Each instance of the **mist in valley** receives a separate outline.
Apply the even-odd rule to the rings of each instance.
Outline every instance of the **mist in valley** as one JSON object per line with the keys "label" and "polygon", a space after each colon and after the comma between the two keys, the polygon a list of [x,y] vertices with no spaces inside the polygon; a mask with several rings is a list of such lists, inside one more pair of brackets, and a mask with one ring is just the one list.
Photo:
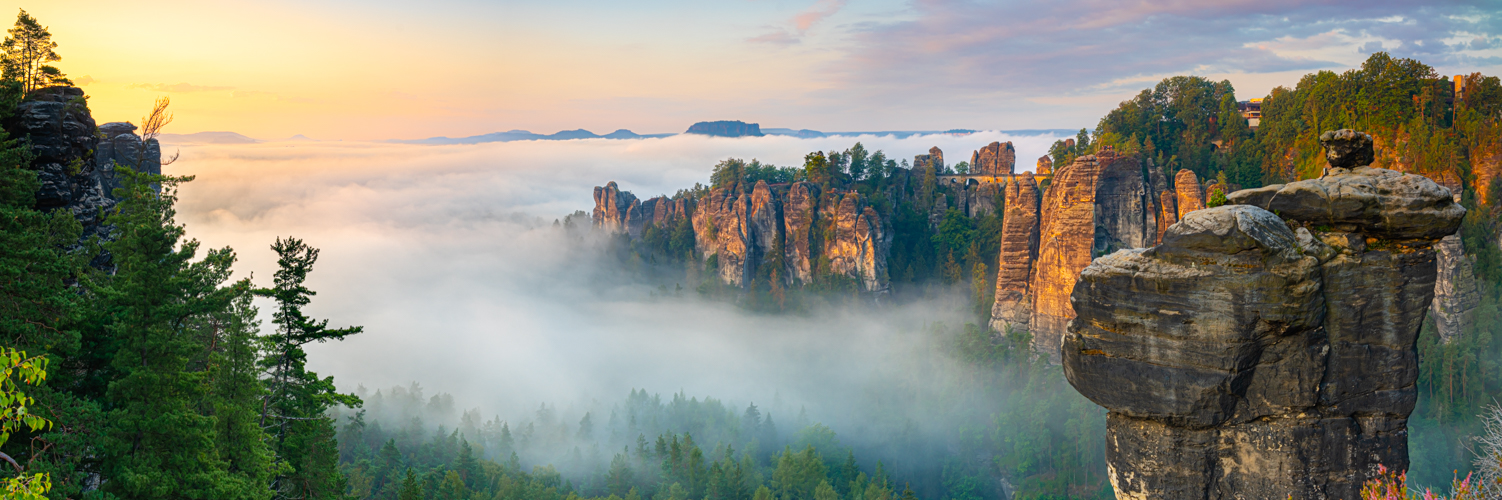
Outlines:
{"label": "mist in valley", "polygon": [[[308,346],[310,368],[366,400],[365,425],[421,441],[458,429],[488,458],[504,463],[515,450],[524,467],[551,464],[576,481],[604,469],[621,449],[686,431],[712,456],[727,446],[765,458],[787,446],[817,444],[824,454],[852,451],[869,473],[879,459],[893,476],[936,497],[946,467],[993,468],[984,457],[966,458],[965,439],[1003,439],[986,435],[1001,417],[1027,410],[1028,373],[1004,374],[957,358],[966,323],[977,323],[967,290],[934,289],[917,299],[816,304],[798,314],[758,314],[724,301],[699,298],[691,283],[651,284],[606,256],[604,239],[581,225],[562,227],[565,214],[592,208],[592,187],[612,181],[644,198],[708,182],[711,166],[729,156],[797,167],[809,151],[846,149],[856,142],[900,160],[937,145],[956,161],[992,140],[1013,141],[1024,166],[1059,138],[984,132],[966,136],[871,137],[807,139],[682,136],[643,140],[535,141],[456,146],[426,146],[365,143],[282,143],[188,146],[165,174],[197,176],[180,191],[179,220],[207,247],[232,246],[239,254],[238,272],[264,286],[277,264],[266,246],[278,236],[297,236],[323,252],[307,283],[318,294],[307,311],[336,325],[363,325],[365,332],[342,341]],[[1090,404],[1075,409],[1082,421],[1100,416]],[[511,434],[512,444],[498,444],[501,426]],[[358,414],[344,411],[341,426]]]}

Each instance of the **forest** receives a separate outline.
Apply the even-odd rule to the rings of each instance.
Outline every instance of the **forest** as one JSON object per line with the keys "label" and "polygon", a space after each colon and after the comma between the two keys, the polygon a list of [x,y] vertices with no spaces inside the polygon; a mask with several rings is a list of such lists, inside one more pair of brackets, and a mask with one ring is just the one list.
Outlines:
{"label": "forest", "polygon": [[[806,181],[861,193],[890,224],[892,301],[963,299],[971,318],[957,324],[932,323],[916,333],[924,346],[888,367],[911,381],[872,389],[847,430],[811,420],[803,410],[782,403],[720,400],[714,394],[656,394],[640,388],[614,401],[562,408],[546,403],[519,419],[488,417],[441,392],[429,396],[419,385],[352,391],[310,370],[305,346],[359,335],[363,328],[305,314],[317,293],[306,285],[321,252],[290,235],[266,243],[279,262],[269,284],[233,279],[236,249],[202,247],[176,218],[177,195],[193,177],[148,174],[120,164],[106,165],[121,182],[101,219],[108,236],[86,235],[79,216],[38,200],[44,184],[30,140],[0,130],[0,409],[0,468],[5,498],[424,499],[689,499],[816,500],[1112,498],[1104,461],[1104,411],[1069,389],[1060,369],[1035,353],[1027,334],[987,330],[1003,221],[995,212],[972,217],[952,207],[933,218],[938,174],[968,170],[964,161],[911,177],[912,165],[857,143],[844,151],[810,152],[798,168],[730,158],[714,166],[708,183],[675,194],[691,203],[713,187],[747,192],[756,182]],[[1258,128],[1241,116],[1232,84],[1190,76],[1168,78],[1111,111],[1093,128],[1049,151],[1056,166],[1109,145],[1121,154],[1139,155],[1170,174],[1183,167],[1232,190],[1320,175],[1317,132],[1346,126],[1368,131],[1382,140],[1379,165],[1428,175],[1457,190],[1469,212],[1461,232],[1479,284],[1479,307],[1458,338],[1441,340],[1431,319],[1420,339],[1419,405],[1411,425],[1412,482],[1439,485],[1472,468],[1468,439],[1480,432],[1482,407],[1502,396],[1502,253],[1498,246],[1502,183],[1495,163],[1502,140],[1502,85],[1495,76],[1464,75],[1464,92],[1421,62],[1376,53],[1357,70],[1314,73],[1265,97]],[[692,227],[684,220],[674,227],[648,227],[640,240],[612,238],[600,256],[655,285],[655,299],[687,295],[735,303],[749,314],[820,315],[834,308],[882,307],[820,261],[812,285],[790,290],[771,265],[742,291],[714,281],[695,255]],[[0,120],[11,125],[19,106],[48,89],[72,84],[52,63],[60,60],[48,30],[22,10],[4,43]],[[164,99],[141,122],[141,139],[149,141],[172,120]],[[558,231],[588,239],[588,213],[562,218]],[[902,417],[916,407],[934,416],[922,421]],[[86,112],[87,98],[66,103]]]}

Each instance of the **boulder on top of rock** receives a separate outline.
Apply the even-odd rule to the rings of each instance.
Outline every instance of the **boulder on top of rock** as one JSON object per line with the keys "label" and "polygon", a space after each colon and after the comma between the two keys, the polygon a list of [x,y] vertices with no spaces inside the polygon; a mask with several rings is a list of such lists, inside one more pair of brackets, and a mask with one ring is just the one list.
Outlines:
{"label": "boulder on top of rock", "polygon": [[1373,138],[1369,134],[1348,129],[1323,132],[1319,138],[1322,146],[1326,151],[1326,158],[1332,168],[1351,168],[1370,165],[1374,160]]}
{"label": "boulder on top of rock", "polygon": [[1423,238],[1439,238],[1456,232],[1466,210],[1454,201],[1449,190],[1423,176],[1364,166],[1349,169],[1334,169],[1321,178],[1234,192],[1227,196],[1228,203],[1258,206],[1276,213],[1284,218],[1343,231],[1364,233],[1384,238],[1402,239]]}

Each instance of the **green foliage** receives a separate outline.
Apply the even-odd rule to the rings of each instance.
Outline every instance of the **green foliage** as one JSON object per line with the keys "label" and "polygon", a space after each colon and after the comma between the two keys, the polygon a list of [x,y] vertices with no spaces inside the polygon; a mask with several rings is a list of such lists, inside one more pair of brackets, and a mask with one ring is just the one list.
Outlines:
{"label": "green foliage", "polygon": [[198,242],[184,239],[184,229],[174,221],[177,185],[192,178],[155,176],[119,168],[116,173],[126,181],[117,194],[123,198],[108,220],[115,225],[117,237],[103,246],[113,255],[114,276],[96,275],[88,281],[90,292],[100,297],[100,309],[107,312],[103,331],[118,347],[109,366],[114,375],[105,394],[110,413],[102,449],[108,481],[105,490],[120,498],[248,498],[256,488],[242,473],[232,472],[214,444],[215,419],[202,413],[198,406],[208,395],[207,373],[189,367],[203,355],[203,347],[190,328],[190,319],[224,310],[243,288],[223,287],[235,257],[229,249],[213,250],[198,258]]}
{"label": "green foliage", "polygon": [[[34,432],[51,427],[53,423],[31,411],[30,407],[37,402],[23,392],[17,382],[28,385],[37,385],[46,379],[47,358],[40,356],[28,357],[25,352],[0,346],[0,445],[6,443],[12,434],[23,427]],[[50,474],[44,473],[28,473],[8,455],[0,454],[3,458],[17,469],[17,476],[0,481],[0,493],[5,498],[23,500],[41,500],[51,488]]]}
{"label": "green foliage", "polygon": [[261,427],[270,429],[272,448],[281,463],[291,467],[273,481],[273,487],[281,495],[292,498],[337,499],[344,494],[345,480],[337,467],[338,453],[336,448],[334,422],[325,414],[336,405],[359,407],[359,397],[337,393],[332,377],[319,378],[317,374],[306,369],[306,354],[302,347],[308,343],[342,339],[363,331],[359,326],[335,329],[328,328],[328,320],[314,320],[301,312],[315,293],[303,285],[320,252],[297,238],[285,238],[279,238],[270,248],[279,255],[273,288],[256,290],[256,294],[274,299],[277,308],[272,320],[277,327],[274,333],[262,337],[264,357],[259,361],[261,369],[268,373],[263,409],[259,417]]}
{"label": "green foliage", "polygon": [[800,169],[789,167],[779,167],[769,164],[763,164],[754,158],[748,163],[743,160],[734,158],[729,158],[714,165],[711,176],[711,188],[727,188],[734,192],[750,191],[758,181],[764,181],[770,184],[787,183],[799,180],[803,173]]}
{"label": "green foliage", "polygon": [[47,64],[62,60],[54,49],[59,45],[51,40],[51,35],[46,28],[22,9],[13,27],[8,32],[8,36],[0,44],[0,50],[4,51],[0,58],[0,68],[4,68],[0,76],[7,80],[21,82],[23,93],[52,85],[72,83],[56,68]]}

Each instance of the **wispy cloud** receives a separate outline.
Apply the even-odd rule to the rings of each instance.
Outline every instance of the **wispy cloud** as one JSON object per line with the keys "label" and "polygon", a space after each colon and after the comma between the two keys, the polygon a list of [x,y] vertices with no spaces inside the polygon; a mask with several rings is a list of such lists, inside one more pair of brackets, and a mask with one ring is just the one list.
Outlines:
{"label": "wispy cloud", "polygon": [[140,89],[160,92],[177,93],[207,92],[231,90],[235,87],[223,86],[210,86],[196,85],[187,83],[167,84],[161,84],[139,83],[127,85],[126,88],[131,89]]}
{"label": "wispy cloud", "polygon": [[1176,74],[1255,74],[1351,67],[1376,50],[1418,59],[1432,65],[1502,64],[1496,36],[1502,33],[1502,13],[1461,2],[1372,1],[1357,5],[1331,1],[1243,0],[1210,3],[1181,0],[1130,2],[1084,0],[978,3],[966,0],[920,0],[910,4],[912,15],[902,20],[853,25],[845,55],[824,69],[843,95],[869,100],[900,103],[919,98],[936,108],[999,92],[1027,99],[1128,92],[1143,85],[1144,78]]}
{"label": "wispy cloud", "polygon": [[751,42],[784,45],[799,43],[811,28],[837,13],[847,4],[848,0],[819,0],[791,18],[790,23],[791,30],[787,27],[772,27],[770,31],[764,34],[747,39]]}

